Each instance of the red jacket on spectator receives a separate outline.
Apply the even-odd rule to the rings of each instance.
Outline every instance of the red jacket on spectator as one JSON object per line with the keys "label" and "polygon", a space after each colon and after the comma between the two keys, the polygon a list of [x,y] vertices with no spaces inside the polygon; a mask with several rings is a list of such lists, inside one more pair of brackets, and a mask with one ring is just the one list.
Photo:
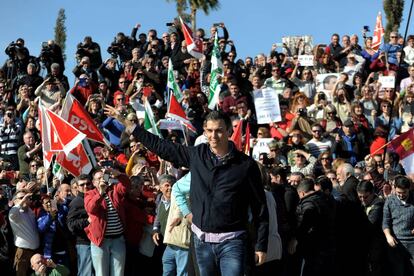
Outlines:
{"label": "red jacket on spectator", "polygon": [[83,87],[79,85],[75,86],[71,89],[69,93],[70,93],[83,105],[85,105],[90,95],[92,95],[96,89],[96,87],[92,82],[91,84],[85,87]]}
{"label": "red jacket on spectator", "polygon": [[[101,246],[104,239],[104,236],[107,224],[107,205],[103,196],[99,192],[96,188],[87,192],[86,192],[84,197],[85,207],[90,219],[90,224],[85,229],[88,238],[97,246]],[[125,231],[126,221],[125,196],[131,181],[127,176],[122,174],[118,177],[119,183],[115,184],[108,188],[107,193],[115,209],[116,209]]]}
{"label": "red jacket on spectator", "polygon": [[236,106],[239,101],[243,101],[247,103],[247,99],[246,96],[239,95],[237,98],[231,97],[233,96],[228,96],[224,98],[223,103],[222,110],[226,113],[230,115],[238,114],[236,109],[231,109],[231,107],[237,108],[236,107]]}

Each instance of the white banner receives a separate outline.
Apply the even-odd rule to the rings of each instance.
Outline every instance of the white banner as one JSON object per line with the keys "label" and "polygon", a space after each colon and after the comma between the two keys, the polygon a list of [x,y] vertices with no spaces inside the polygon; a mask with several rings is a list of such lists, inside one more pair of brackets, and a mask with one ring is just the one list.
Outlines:
{"label": "white banner", "polygon": [[298,57],[298,61],[301,67],[302,66],[314,66],[314,59],[313,55],[299,55]]}
{"label": "white banner", "polygon": [[277,122],[281,121],[280,109],[279,102],[278,94],[274,89],[270,88],[265,88],[263,89],[254,91],[254,102],[256,111],[257,121],[258,124],[267,124],[273,122]]}
{"label": "white banner", "polygon": [[182,126],[180,122],[181,121],[173,120],[161,119],[157,122],[159,123],[159,127],[160,129],[175,130],[182,130]]}
{"label": "white banner", "polygon": [[395,88],[395,76],[379,76],[378,81],[380,84],[381,82],[381,88]]}
{"label": "white banner", "polygon": [[[256,139],[250,139],[250,143],[252,148],[253,148],[252,154],[252,158],[257,161],[259,160],[259,157],[261,153],[265,153],[269,154],[270,152],[270,150],[267,144],[274,140],[273,138],[258,138]],[[253,145],[253,141],[256,140],[256,144]]]}

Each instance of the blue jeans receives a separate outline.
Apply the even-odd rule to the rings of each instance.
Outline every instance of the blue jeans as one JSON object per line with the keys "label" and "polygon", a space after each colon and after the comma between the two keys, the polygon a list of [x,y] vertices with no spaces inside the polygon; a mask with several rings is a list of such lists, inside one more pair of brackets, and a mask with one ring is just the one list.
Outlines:
{"label": "blue jeans", "polygon": [[93,271],[91,255],[91,247],[90,245],[82,244],[76,244],[77,258],[78,276],[88,276],[93,275],[92,273]]}
{"label": "blue jeans", "polygon": [[92,243],[91,244],[91,253],[93,266],[95,270],[95,274],[101,276],[113,276],[124,275],[126,254],[125,244],[125,240],[123,236],[112,239],[105,238],[100,248]]}
{"label": "blue jeans", "polygon": [[163,276],[187,276],[187,272],[188,250],[183,248],[178,247],[173,245],[167,245],[162,258],[163,268]]}
{"label": "blue jeans", "polygon": [[209,243],[201,241],[195,234],[194,237],[194,243],[196,256],[201,276],[207,276],[216,275],[219,270],[221,275],[230,276],[243,276],[245,271],[245,266],[247,250],[247,241],[245,235],[219,243]]}

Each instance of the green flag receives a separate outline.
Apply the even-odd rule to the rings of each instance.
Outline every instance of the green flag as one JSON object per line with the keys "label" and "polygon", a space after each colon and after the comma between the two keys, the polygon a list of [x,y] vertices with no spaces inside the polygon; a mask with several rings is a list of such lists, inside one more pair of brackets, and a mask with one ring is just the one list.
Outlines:
{"label": "green flag", "polygon": [[167,78],[168,78],[167,83],[168,94],[169,96],[171,90],[173,94],[174,93],[175,98],[179,101],[181,101],[182,97],[182,93],[180,88],[176,82],[175,79],[174,71],[171,59],[169,59],[168,71]]}
{"label": "green flag", "polygon": [[160,136],[158,137],[162,138],[161,134],[159,130],[155,121],[154,116],[152,111],[151,106],[147,100],[145,100],[144,103],[145,112],[144,127],[146,130],[154,134]]}
{"label": "green flag", "polygon": [[218,78],[223,72],[223,68],[219,49],[218,40],[218,36],[217,31],[215,35],[214,46],[212,51],[211,62],[211,66],[210,83],[209,87],[208,106],[210,109],[214,109],[218,103],[218,99],[221,87]]}

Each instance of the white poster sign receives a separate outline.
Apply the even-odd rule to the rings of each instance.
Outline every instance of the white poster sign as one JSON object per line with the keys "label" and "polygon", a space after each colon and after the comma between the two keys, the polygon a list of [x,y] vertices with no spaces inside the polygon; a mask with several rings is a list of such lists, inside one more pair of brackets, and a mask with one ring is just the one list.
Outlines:
{"label": "white poster sign", "polygon": [[172,120],[162,119],[157,123],[159,123],[159,127],[160,129],[175,130],[182,130],[182,127],[180,122],[176,120]]}
{"label": "white poster sign", "polygon": [[381,83],[381,88],[395,88],[395,76],[379,76],[378,81],[379,82]]}
{"label": "white poster sign", "polygon": [[257,121],[258,124],[267,124],[273,122],[277,122],[281,121],[280,109],[279,102],[278,94],[274,89],[270,88],[265,88],[263,89],[254,91],[254,102],[256,111]]}
{"label": "white poster sign", "polygon": [[314,59],[313,55],[299,55],[298,57],[298,61],[301,67],[302,66],[314,66]]}

